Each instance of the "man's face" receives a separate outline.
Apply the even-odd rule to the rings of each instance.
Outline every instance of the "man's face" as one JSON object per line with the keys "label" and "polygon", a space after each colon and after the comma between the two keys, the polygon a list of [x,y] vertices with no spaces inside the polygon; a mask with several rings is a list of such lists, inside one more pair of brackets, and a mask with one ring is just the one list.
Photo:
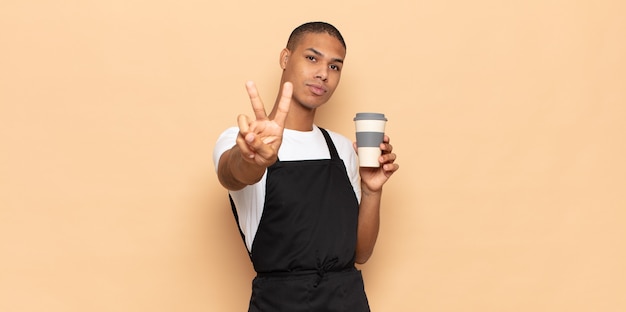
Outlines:
{"label": "man's face", "polygon": [[307,33],[298,41],[293,51],[284,50],[281,56],[281,65],[284,69],[283,76],[283,81],[288,81],[292,83],[294,88],[292,100],[309,109],[315,109],[328,101],[338,85],[345,56],[346,50],[339,40],[326,33]]}

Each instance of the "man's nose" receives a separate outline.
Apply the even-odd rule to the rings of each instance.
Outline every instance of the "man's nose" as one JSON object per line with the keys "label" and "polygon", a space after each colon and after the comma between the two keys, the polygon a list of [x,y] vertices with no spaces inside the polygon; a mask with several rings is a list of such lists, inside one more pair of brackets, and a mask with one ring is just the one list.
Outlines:
{"label": "man's nose", "polygon": [[324,65],[323,65],[319,67],[316,73],[315,78],[318,79],[318,78],[322,80],[322,81],[326,81],[328,78],[328,66]]}

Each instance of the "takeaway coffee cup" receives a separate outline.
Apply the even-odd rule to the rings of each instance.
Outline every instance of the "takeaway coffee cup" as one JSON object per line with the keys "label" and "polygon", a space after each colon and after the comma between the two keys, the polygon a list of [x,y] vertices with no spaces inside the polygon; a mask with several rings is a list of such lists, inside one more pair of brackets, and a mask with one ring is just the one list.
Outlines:
{"label": "takeaway coffee cup", "polygon": [[358,151],[359,166],[364,167],[380,167],[379,159],[381,155],[380,145],[383,141],[384,131],[387,118],[382,113],[361,112],[363,113],[357,113],[354,118],[356,130],[357,151]]}

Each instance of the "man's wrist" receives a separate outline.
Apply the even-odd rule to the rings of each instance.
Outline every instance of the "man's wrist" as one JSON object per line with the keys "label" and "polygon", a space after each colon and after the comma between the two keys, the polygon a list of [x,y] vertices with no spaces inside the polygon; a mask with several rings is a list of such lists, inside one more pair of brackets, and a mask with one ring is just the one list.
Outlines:
{"label": "man's wrist", "polygon": [[366,185],[362,184],[361,188],[361,192],[362,196],[371,196],[369,197],[378,196],[382,196],[382,187],[378,190],[370,190]]}
{"label": "man's wrist", "polygon": [[234,155],[231,155],[231,171],[233,174],[233,178],[238,182],[245,185],[251,185],[256,183],[260,181],[266,169],[260,166],[255,163],[247,161],[242,157],[246,157],[238,150]]}

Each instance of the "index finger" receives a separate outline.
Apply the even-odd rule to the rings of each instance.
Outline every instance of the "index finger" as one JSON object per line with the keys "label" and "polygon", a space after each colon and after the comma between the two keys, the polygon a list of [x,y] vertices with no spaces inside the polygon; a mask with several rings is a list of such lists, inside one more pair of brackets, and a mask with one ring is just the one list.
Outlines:
{"label": "index finger", "polygon": [[285,120],[289,110],[291,102],[293,90],[293,86],[291,82],[285,82],[283,86],[281,96],[278,104],[278,108],[274,117],[274,120],[279,126],[284,127]]}
{"label": "index finger", "polygon": [[246,82],[246,87],[252,106],[255,116],[257,120],[267,120],[267,115],[265,110],[264,105],[260,97],[257,89],[253,81]]}

